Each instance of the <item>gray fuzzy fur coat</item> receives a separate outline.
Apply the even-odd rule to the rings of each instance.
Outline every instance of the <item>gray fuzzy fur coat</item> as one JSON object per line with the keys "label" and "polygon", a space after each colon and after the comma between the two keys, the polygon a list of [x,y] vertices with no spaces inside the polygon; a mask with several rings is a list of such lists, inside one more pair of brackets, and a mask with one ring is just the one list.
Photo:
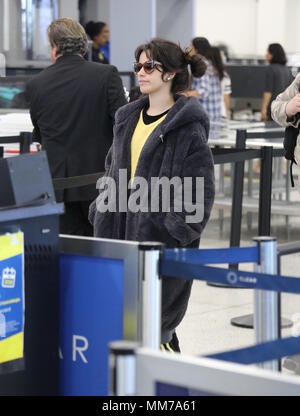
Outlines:
{"label": "gray fuzzy fur coat", "polygon": [[[207,142],[209,131],[209,122],[208,117],[196,98],[180,96],[163,121],[156,128],[149,137],[141,152],[135,174],[136,177],[143,177],[150,183],[152,177],[181,177],[204,177],[204,215],[201,222],[189,224],[185,222],[186,212],[176,212],[172,207],[172,200],[170,212],[159,212],[155,213],[147,212],[113,212],[101,213],[97,210],[96,201],[91,204],[89,218],[94,227],[95,237],[139,241],[157,241],[165,243],[167,247],[199,247],[200,236],[209,218],[214,198],[214,168],[212,154]],[[149,105],[148,97],[144,97],[119,109],[116,113],[113,144],[107,156],[105,176],[113,178],[118,186],[120,169],[127,169],[127,175],[128,183],[130,179],[131,159],[131,140],[140,116],[141,111]],[[191,290],[192,282],[179,279],[163,278],[162,301],[162,343],[169,342],[175,329],[181,321],[186,311]],[[193,186],[193,200],[196,191]]]}

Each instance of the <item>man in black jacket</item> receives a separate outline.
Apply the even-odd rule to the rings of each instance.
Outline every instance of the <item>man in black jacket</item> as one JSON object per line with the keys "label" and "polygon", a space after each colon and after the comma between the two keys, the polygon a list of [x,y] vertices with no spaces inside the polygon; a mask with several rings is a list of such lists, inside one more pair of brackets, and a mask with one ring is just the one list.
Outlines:
{"label": "man in black jacket", "polygon": [[[30,103],[30,112],[34,128],[35,140],[40,141],[43,148],[47,153],[52,177],[57,178],[77,176],[104,171],[104,164],[106,155],[112,143],[114,116],[117,109],[127,103],[120,77],[115,66],[87,62],[83,57],[87,53],[88,43],[86,34],[82,26],[71,19],[60,19],[51,23],[48,30],[49,39],[51,47],[51,59],[53,64],[29,82],[27,88],[27,98]],[[95,185],[57,192],[57,199],[65,202],[66,213],[61,219],[60,232],[65,234],[86,235],[93,235],[93,230],[88,221],[88,207],[97,194]]]}

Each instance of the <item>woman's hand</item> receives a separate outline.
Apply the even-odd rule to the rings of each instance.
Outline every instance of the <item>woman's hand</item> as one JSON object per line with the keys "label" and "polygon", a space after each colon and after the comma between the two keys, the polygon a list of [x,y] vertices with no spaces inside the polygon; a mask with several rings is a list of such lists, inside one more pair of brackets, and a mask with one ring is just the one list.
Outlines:
{"label": "woman's hand", "polygon": [[299,111],[300,113],[300,94],[297,94],[290,100],[286,106],[286,114],[288,118],[290,118],[297,114]]}

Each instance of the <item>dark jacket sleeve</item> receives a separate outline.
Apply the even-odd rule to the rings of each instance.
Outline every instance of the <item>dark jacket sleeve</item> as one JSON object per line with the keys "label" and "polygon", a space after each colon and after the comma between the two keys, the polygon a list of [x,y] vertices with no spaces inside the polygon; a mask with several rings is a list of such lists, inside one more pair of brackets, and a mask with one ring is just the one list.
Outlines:
{"label": "dark jacket sleeve", "polygon": [[112,66],[108,80],[107,97],[108,101],[109,113],[112,120],[114,121],[116,111],[121,107],[128,103],[125,97],[125,93],[122,82],[116,67]]}
{"label": "dark jacket sleeve", "polygon": [[[101,214],[97,212],[97,197],[92,203],[89,208],[89,213],[88,217],[89,221],[94,227],[95,230],[95,228],[97,223],[97,219]],[[108,176],[112,163],[113,144],[108,152],[108,153],[105,160],[105,173],[103,177]]]}
{"label": "dark jacket sleeve", "polygon": [[34,97],[34,85],[33,81],[29,81],[26,86],[26,94],[25,92],[26,99],[29,103],[30,107],[30,115],[32,123],[34,127],[33,134],[33,141],[37,142],[42,143],[42,139],[39,127],[37,121],[37,105],[36,100],[37,102],[37,98]]}
{"label": "dark jacket sleeve", "polygon": [[[202,232],[210,216],[211,210],[213,205],[215,193],[214,174],[214,165],[211,151],[207,143],[201,143],[190,153],[186,157],[183,164],[182,175],[182,179],[189,178],[191,182],[190,197],[184,196],[183,201],[183,208],[181,212],[175,212],[174,205],[169,213],[167,213],[164,220],[164,224],[169,234],[183,246],[188,246],[196,240],[200,238]],[[203,178],[203,187],[201,184],[201,178]]]}

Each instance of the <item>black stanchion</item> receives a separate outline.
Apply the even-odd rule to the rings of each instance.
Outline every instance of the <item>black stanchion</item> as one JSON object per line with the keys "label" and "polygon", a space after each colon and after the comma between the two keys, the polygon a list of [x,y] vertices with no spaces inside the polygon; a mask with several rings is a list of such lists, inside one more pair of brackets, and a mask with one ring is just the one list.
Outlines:
{"label": "black stanchion", "polygon": [[[271,203],[272,181],[272,173],[273,151],[273,147],[269,146],[266,146],[261,149],[262,153],[260,176],[259,206],[259,236],[270,236],[271,226]],[[234,326],[251,329],[254,328],[254,318],[253,314],[236,317],[231,320],[231,324]],[[279,320],[281,328],[288,328],[293,326],[292,322],[284,317]],[[278,295],[279,299],[280,297],[279,293]]]}
{"label": "black stanchion", "polygon": [[[259,225],[258,234],[261,236],[269,236],[271,228],[271,205],[272,183],[272,167],[273,157],[279,157],[283,156],[283,149],[275,149],[271,146],[265,146],[260,150],[246,150],[246,140],[250,138],[253,139],[281,139],[283,135],[283,129],[276,129],[276,131],[260,132],[248,132],[245,130],[237,130],[236,141],[236,149],[216,149],[214,156],[215,163],[228,163],[230,158],[235,161],[234,181],[232,201],[230,247],[240,246],[242,216],[243,188],[245,164],[245,160],[250,160],[256,158],[261,158],[259,202]],[[245,328],[254,328],[253,314],[231,319],[232,325]],[[292,326],[292,322],[287,319],[283,318],[279,320],[281,328],[287,328]],[[208,283],[209,286],[228,288],[233,288],[235,287],[216,283]],[[232,264],[228,266],[232,269],[238,269],[238,265]]]}
{"label": "black stanchion", "polygon": [[[244,180],[245,162],[243,161],[235,164],[234,173],[234,180],[232,200],[231,232],[230,237],[230,247],[235,247],[240,246],[241,230],[242,214],[243,192],[244,184]],[[237,130],[236,143],[236,149],[245,149],[246,145],[247,131],[245,130]],[[238,268],[238,265],[229,265],[230,268]]]}
{"label": "black stanchion", "polygon": [[[32,133],[28,132],[21,132],[19,136],[13,136],[1,137],[0,140],[0,144],[14,144],[19,143],[20,145],[20,154],[30,153],[30,146],[32,143]],[[4,155],[4,149],[2,146],[0,149],[0,158],[5,156]],[[1,154],[1,148],[2,150],[2,157]]]}
{"label": "black stanchion", "polygon": [[21,132],[20,135],[20,154],[30,153],[30,146],[32,143],[32,133],[28,132]]}
{"label": "black stanchion", "polygon": [[[271,203],[272,181],[272,157],[282,157],[284,153],[283,149],[274,149],[270,146],[264,146],[261,150],[250,149],[246,149],[246,139],[282,139],[283,135],[283,129],[277,129],[273,131],[259,132],[253,132],[245,130],[237,130],[236,139],[236,148],[232,149],[213,149],[214,160],[214,164],[235,163],[233,192],[232,199],[231,223],[230,242],[230,247],[240,246],[242,214],[243,190],[244,171],[245,166],[244,162],[257,158],[262,159],[261,167],[260,182],[259,215],[259,235],[270,235],[270,217]],[[230,265],[231,268],[236,268],[236,265]]]}
{"label": "black stanchion", "polygon": [[270,236],[271,226],[271,204],[272,182],[272,173],[273,151],[273,147],[264,146],[262,150],[262,157],[260,175],[260,180],[259,203],[259,236]]}
{"label": "black stanchion", "polygon": [[[243,160],[235,163],[234,170],[234,178],[232,200],[231,222],[230,243],[230,247],[235,247],[240,245],[242,215],[243,192],[244,182],[245,161]],[[245,150],[246,145],[247,131],[245,130],[237,130],[236,141],[236,149],[241,150]],[[208,283],[209,286],[217,287],[222,288],[226,288],[230,286],[224,285],[215,283]],[[237,269],[239,265],[229,265],[230,268]]]}

